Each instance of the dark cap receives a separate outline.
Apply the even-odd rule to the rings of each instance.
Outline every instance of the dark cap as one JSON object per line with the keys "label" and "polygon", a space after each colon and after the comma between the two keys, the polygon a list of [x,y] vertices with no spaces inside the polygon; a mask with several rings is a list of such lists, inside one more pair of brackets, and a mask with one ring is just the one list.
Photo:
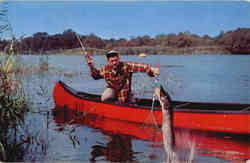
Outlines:
{"label": "dark cap", "polygon": [[108,58],[112,57],[117,56],[119,55],[118,51],[112,50],[107,53],[106,54],[107,59]]}

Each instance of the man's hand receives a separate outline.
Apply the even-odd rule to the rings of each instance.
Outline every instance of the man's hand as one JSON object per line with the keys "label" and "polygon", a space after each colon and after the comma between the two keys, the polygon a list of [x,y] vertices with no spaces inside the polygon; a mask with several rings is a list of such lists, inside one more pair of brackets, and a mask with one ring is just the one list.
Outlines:
{"label": "man's hand", "polygon": [[158,76],[160,73],[160,68],[158,67],[151,67],[151,71],[153,72],[154,76]]}
{"label": "man's hand", "polygon": [[93,63],[93,59],[89,56],[91,55],[88,55],[87,51],[83,51],[83,53],[85,56],[85,60],[88,65],[92,65]]}
{"label": "man's hand", "polygon": [[85,50],[83,51],[82,52],[83,55],[88,55],[87,51]]}
{"label": "man's hand", "polygon": [[92,65],[93,64],[93,60],[88,54],[87,56],[86,54],[85,59],[88,65]]}

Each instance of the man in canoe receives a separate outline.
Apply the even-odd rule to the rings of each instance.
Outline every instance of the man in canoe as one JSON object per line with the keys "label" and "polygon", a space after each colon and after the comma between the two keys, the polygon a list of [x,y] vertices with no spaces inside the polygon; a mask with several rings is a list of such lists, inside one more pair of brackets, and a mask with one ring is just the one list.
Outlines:
{"label": "man in canoe", "polygon": [[111,50],[106,54],[107,60],[107,64],[99,69],[95,68],[93,61],[91,57],[85,53],[85,59],[87,63],[90,68],[91,76],[96,80],[101,79],[105,79],[107,86],[101,97],[101,101],[113,100],[117,97],[120,104],[128,102],[130,102],[131,98],[131,85],[132,73],[137,72],[143,72],[147,74],[148,76],[153,77],[159,75],[160,71],[160,69],[156,67],[153,67],[149,64],[144,63],[128,62],[124,62],[120,61],[119,53],[117,51]]}

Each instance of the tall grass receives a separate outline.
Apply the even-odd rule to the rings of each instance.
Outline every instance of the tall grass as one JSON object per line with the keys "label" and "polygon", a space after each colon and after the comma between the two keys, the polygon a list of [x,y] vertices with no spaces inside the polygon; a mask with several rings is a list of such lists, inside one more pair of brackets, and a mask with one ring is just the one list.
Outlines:
{"label": "tall grass", "polygon": [[11,43],[5,47],[5,53],[3,52],[0,53],[0,161],[17,161],[21,159],[19,157],[22,152],[23,151],[16,141],[17,129],[17,125],[24,123],[24,116],[29,110],[22,85],[16,78],[14,71],[16,64],[15,60],[13,56],[15,54],[14,49],[13,32],[10,24],[8,20],[8,1],[4,2],[0,2],[0,36],[11,37],[12,39]]}
{"label": "tall grass", "polygon": [[[24,116],[29,110],[28,102],[27,102],[21,82],[16,79],[14,71],[15,60],[14,60],[12,55],[8,55],[2,53],[0,57],[1,57],[0,66],[0,132],[0,160],[5,161],[11,161],[13,158],[13,151],[17,151],[18,147],[16,143],[11,142],[11,138],[15,137],[16,127],[24,122]],[[14,132],[10,132],[10,130],[14,130]],[[12,160],[15,161],[17,160]]]}

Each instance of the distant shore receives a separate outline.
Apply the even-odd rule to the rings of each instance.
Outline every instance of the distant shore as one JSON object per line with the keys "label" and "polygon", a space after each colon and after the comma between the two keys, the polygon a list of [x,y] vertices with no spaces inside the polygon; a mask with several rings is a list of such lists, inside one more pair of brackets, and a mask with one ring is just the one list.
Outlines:
{"label": "distant shore", "polygon": [[221,32],[217,37],[211,37],[207,35],[201,36],[187,32],[182,32],[178,34],[164,34],[158,35],[152,38],[149,35],[134,37],[130,39],[102,39],[94,34],[88,35],[82,35],[78,34],[80,39],[76,38],[77,33],[70,29],[65,31],[61,34],[50,35],[45,32],[39,32],[29,37],[23,39],[12,44],[10,40],[0,40],[0,51],[4,51],[9,54],[11,47],[16,54],[44,55],[57,54],[64,54],[68,55],[72,54],[74,55],[82,53],[80,42],[84,42],[84,45],[88,52],[93,55],[104,55],[108,51],[112,49],[119,51],[121,55],[137,55],[143,53],[153,55],[164,54],[162,55],[197,54],[232,54],[237,55],[239,54],[250,55],[250,28],[239,28],[233,31]]}
{"label": "distant shore", "polygon": [[[160,55],[165,55],[169,54],[170,55],[197,54],[232,54],[231,52],[222,47],[216,46],[207,46],[193,47],[181,48],[161,47],[156,47],[144,46],[142,47],[121,47],[113,48],[118,51],[119,51],[121,55],[138,55],[142,53],[146,54],[155,55],[162,54]],[[46,51],[42,54],[49,54],[47,55],[53,54],[57,54],[74,55],[83,53],[81,48],[77,48],[75,49],[63,49]],[[109,50],[91,48],[87,48],[87,51],[92,55],[103,55]]]}

